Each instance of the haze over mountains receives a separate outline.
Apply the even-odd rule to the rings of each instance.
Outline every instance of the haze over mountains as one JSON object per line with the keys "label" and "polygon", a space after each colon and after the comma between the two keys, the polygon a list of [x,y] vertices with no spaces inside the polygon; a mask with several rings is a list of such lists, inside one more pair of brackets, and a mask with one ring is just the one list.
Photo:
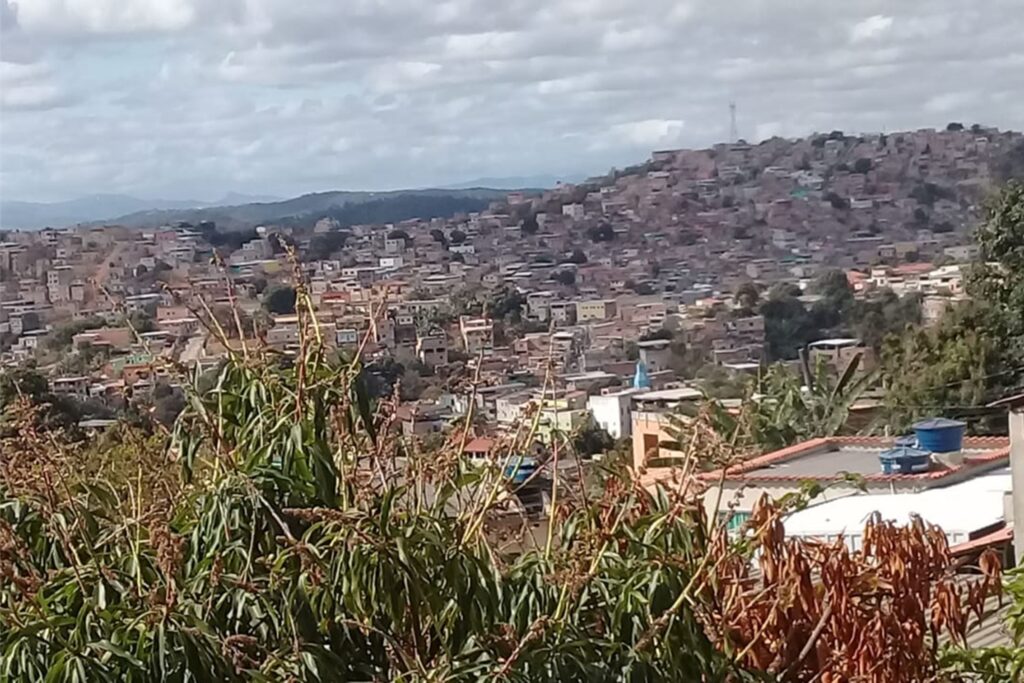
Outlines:
{"label": "haze over mountains", "polygon": [[62,227],[73,224],[115,219],[121,216],[143,212],[170,210],[184,210],[215,206],[234,205],[256,202],[268,202],[279,201],[277,197],[228,193],[217,201],[149,199],[143,199],[123,194],[96,194],[65,201],[49,202],[0,201],[0,229],[37,229],[45,227]]}
{"label": "haze over mountains", "polygon": [[237,224],[283,219],[343,206],[402,195],[488,200],[503,196],[506,190],[553,187],[560,181],[578,181],[582,176],[535,175],[529,176],[479,178],[438,188],[383,191],[333,191],[310,193],[287,199],[270,196],[229,193],[217,201],[144,199],[122,194],[97,194],[65,201],[51,202],[0,201],[0,229],[40,229],[46,227],[64,227],[81,223],[108,222],[132,226],[148,225],[159,222],[214,220],[227,227]]}

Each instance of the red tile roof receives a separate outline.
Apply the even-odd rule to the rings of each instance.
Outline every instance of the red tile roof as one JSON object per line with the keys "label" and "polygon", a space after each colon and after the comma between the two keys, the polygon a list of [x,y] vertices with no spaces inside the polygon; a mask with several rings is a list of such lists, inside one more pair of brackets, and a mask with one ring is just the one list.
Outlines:
{"label": "red tile roof", "polygon": [[982,550],[991,546],[1001,545],[1012,541],[1013,537],[1013,526],[1007,526],[990,533],[972,540],[950,547],[950,553],[955,557],[971,554],[978,550]]}
{"label": "red tile roof", "polygon": [[463,452],[470,453],[489,453],[495,445],[495,440],[485,437],[476,437],[466,444]]}

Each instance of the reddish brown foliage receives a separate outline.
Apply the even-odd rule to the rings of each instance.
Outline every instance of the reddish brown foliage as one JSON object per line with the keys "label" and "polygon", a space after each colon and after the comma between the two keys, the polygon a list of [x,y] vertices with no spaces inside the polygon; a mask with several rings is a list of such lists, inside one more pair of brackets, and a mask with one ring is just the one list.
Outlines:
{"label": "reddish brown foliage", "polygon": [[746,525],[759,549],[754,568],[741,557],[728,557],[728,545],[722,541],[718,546],[723,554],[714,588],[716,601],[721,607],[718,624],[709,624],[722,644],[739,651],[742,664],[774,673],[788,681],[860,681],[878,683],[933,680],[936,673],[937,638],[941,632],[963,642],[970,610],[980,615],[983,599],[999,589],[999,561],[994,555],[983,556],[983,579],[965,588],[955,581],[946,540],[941,530],[917,520],[909,526],[899,526],[875,516],[867,522],[860,551],[851,551],[841,538],[829,544],[785,537],[779,508],[763,497]]}

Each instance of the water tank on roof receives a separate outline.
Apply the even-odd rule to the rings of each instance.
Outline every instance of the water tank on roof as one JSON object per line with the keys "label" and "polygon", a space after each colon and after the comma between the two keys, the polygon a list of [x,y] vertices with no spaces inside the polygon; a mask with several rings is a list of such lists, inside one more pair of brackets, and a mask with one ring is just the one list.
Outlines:
{"label": "water tank on roof", "polygon": [[533,475],[537,467],[537,463],[535,459],[531,457],[522,457],[520,458],[512,458],[505,470],[505,476],[511,479],[514,484],[522,484]]}
{"label": "water tank on roof", "polygon": [[879,457],[882,473],[887,474],[913,474],[928,471],[931,463],[931,452],[905,445],[899,445],[881,452]]}
{"label": "water tank on roof", "polygon": [[954,453],[962,450],[964,432],[966,427],[965,422],[943,418],[933,418],[914,423],[913,428],[917,438],[917,443],[920,448],[936,453]]}

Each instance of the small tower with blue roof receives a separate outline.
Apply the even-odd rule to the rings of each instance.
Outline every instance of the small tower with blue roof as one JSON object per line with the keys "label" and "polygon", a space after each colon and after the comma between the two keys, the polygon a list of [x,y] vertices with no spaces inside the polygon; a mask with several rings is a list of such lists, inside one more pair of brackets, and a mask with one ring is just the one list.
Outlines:
{"label": "small tower with blue roof", "polygon": [[651,387],[651,383],[647,371],[646,366],[643,361],[637,361],[633,383],[633,388],[639,390],[649,390]]}

